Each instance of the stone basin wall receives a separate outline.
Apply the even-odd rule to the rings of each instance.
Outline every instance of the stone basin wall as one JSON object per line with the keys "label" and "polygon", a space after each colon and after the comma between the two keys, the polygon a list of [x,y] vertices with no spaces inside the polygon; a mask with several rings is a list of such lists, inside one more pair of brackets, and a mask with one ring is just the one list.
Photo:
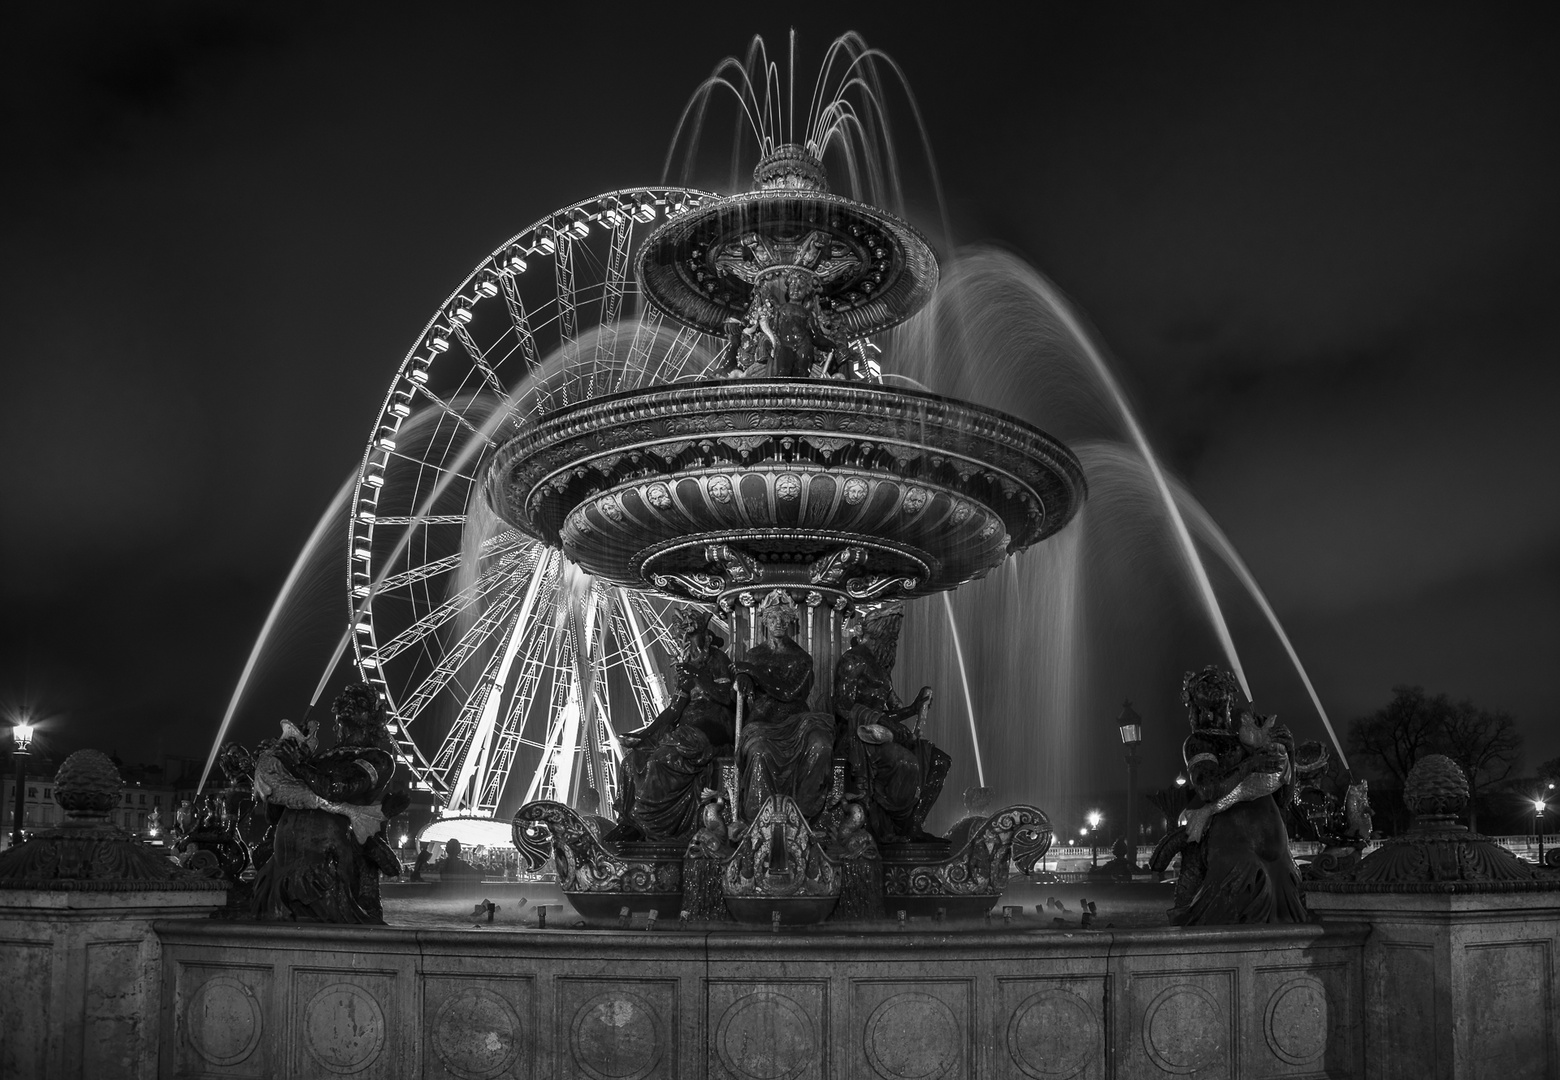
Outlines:
{"label": "stone basin wall", "polygon": [[1202,1077],[1363,1077],[1363,926],[1052,932],[1011,931],[824,933],[446,930],[288,926],[168,920],[155,925],[163,950],[160,1074],[165,1077],[417,1077],[630,1080],[918,1078],[925,1080],[1183,1075]]}

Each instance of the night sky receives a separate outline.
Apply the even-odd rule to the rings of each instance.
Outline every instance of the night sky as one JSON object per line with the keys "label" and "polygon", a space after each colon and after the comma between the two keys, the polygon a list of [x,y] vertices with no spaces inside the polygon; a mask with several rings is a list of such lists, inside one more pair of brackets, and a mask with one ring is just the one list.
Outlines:
{"label": "night sky", "polygon": [[[913,21],[885,6],[783,5],[784,21],[725,7],[703,22],[680,6],[540,5],[334,7],[205,4],[11,5],[0,18],[0,103],[7,145],[0,227],[1,460],[0,705],[46,718],[45,737],[141,759],[204,755],[262,619],[306,536],[358,459],[393,371],[436,305],[495,245],[552,208],[633,183],[656,183],[682,103],[719,58],[797,27],[808,72],[835,34],[854,28],[901,63],[921,103],[958,243],[995,242],[1036,265],[1088,315],[1169,467],[1209,509],[1264,586],[1338,723],[1378,708],[1396,683],[1416,683],[1519,716],[1533,763],[1560,753],[1554,689],[1560,638],[1560,381],[1554,320],[1560,228],[1556,38],[1550,27],[1480,5],[1291,7],[1040,6],[1018,24],[955,4],[945,22]],[[311,580],[285,640],[266,664],[241,734],[251,742],[307,700],[344,613],[343,578],[333,567]],[[1257,703],[1307,711],[1294,678],[1271,666],[1252,674]],[[1153,722],[1179,724],[1169,686],[1133,693]]]}

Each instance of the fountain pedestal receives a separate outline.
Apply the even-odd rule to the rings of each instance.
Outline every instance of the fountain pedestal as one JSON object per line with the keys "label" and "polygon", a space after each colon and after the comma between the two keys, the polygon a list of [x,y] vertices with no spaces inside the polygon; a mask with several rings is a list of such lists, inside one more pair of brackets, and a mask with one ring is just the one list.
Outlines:
{"label": "fountain pedestal", "polygon": [[112,761],[98,751],[79,751],[64,762],[56,775],[56,800],[68,814],[64,826],[45,831],[0,856],[0,984],[10,990],[0,997],[0,1077],[123,1078],[150,1080],[157,1075],[161,946],[151,924],[159,919],[208,917],[226,905],[228,882],[185,871],[108,822],[108,810],[118,803],[121,781]]}
{"label": "fountain pedestal", "polygon": [[1307,907],[1325,919],[1370,925],[1363,952],[1366,1075],[1388,1079],[1496,1076],[1507,1079],[1552,1077],[1560,1073],[1560,1026],[1555,1019],[1560,1003],[1560,875],[1523,862],[1499,845],[1457,823],[1468,802],[1468,785],[1457,765],[1443,755],[1427,755],[1408,774],[1403,797],[1417,818],[1411,832],[1392,839],[1345,872],[1307,886]]}
{"label": "fountain pedestal", "polygon": [[1371,931],[1362,948],[1366,1075],[1384,1080],[1494,1076],[1507,1080],[1551,1077],[1560,1072],[1560,1028],[1555,1019],[1560,1003],[1560,881],[1518,892],[1462,891],[1337,891],[1338,886],[1308,886],[1307,906],[1327,922],[1365,923]]}

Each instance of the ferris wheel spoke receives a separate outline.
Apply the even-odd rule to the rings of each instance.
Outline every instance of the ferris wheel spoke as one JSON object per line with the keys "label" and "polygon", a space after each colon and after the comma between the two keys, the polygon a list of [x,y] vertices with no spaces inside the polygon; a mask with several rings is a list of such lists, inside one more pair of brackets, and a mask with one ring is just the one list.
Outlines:
{"label": "ferris wheel spoke", "polygon": [[678,655],[679,644],[672,632],[667,626],[662,616],[655,611],[643,594],[625,589],[628,601],[636,612],[641,625],[648,634],[653,636],[654,642],[670,655]]}
{"label": "ferris wheel spoke", "polygon": [[615,390],[620,391],[640,385],[639,380],[648,368],[650,354],[658,337],[665,316],[658,309],[646,307],[636,321],[635,329],[626,360]]}
{"label": "ferris wheel spoke", "polygon": [[452,808],[462,809],[459,800],[476,801],[467,794],[476,795],[487,787],[487,772],[490,767],[494,736],[503,707],[502,694],[512,665],[529,630],[534,626],[531,616],[549,573],[550,559],[534,569],[525,592],[525,597],[509,625],[503,641],[475,691],[463,706],[455,726],[465,728],[466,753],[458,760],[458,773],[451,789],[457,802]]}
{"label": "ferris wheel spoke", "polygon": [[496,680],[507,649],[508,637],[502,647],[495,652],[481,678],[474,683],[462,703],[456,719],[431,762],[431,766],[458,795],[459,787],[449,779],[461,767],[466,757],[478,751],[478,744],[475,739],[478,717]]}
{"label": "ferris wheel spoke", "polygon": [[464,325],[457,323],[454,327],[455,335],[468,355],[472,363],[478,370],[488,388],[494,392],[506,406],[512,408],[514,404],[507,389],[487,361],[483,353],[471,336],[469,331]]}
{"label": "ferris wheel spoke", "polygon": [[478,482],[478,478],[470,474],[442,467],[422,458],[417,457],[398,451],[387,451],[388,456],[396,458],[436,472],[442,475],[451,476],[473,483]]}
{"label": "ferris wheel spoke", "polygon": [[430,389],[424,384],[416,384],[416,390],[477,437],[487,443],[489,447],[495,448],[499,445],[490,436],[475,425],[459,410]]}
{"label": "ferris wheel spoke", "polygon": [[624,658],[623,668],[627,671],[643,723],[649,723],[665,707],[664,692],[654,671],[650,657],[650,640],[632,605],[632,599],[628,591],[619,587],[619,603],[614,606],[612,625]]}
{"label": "ferris wheel spoke", "polygon": [[432,610],[374,650],[371,657],[373,665],[383,670],[386,663],[424,640],[477,601],[483,599],[523,571],[517,571],[505,564],[491,569],[471,585],[453,594]]}
{"label": "ferris wheel spoke", "polygon": [[499,282],[512,329],[518,344],[528,374],[535,381],[538,407],[545,412],[550,407],[550,394],[541,382],[542,365],[533,327],[519,292],[515,274],[508,269],[499,275]]}
{"label": "ferris wheel spoke", "polygon": [[[559,231],[557,235],[557,247],[553,257],[555,274],[559,329],[561,341],[560,350],[564,371],[574,371],[578,365],[578,327],[573,259],[573,241],[567,233]],[[564,404],[570,403],[566,394]]]}
{"label": "ferris wheel spoke", "polygon": [[421,712],[444,688],[475,653],[493,634],[496,627],[502,624],[511,616],[522,601],[522,594],[517,590],[504,596],[480,616],[477,620],[444,654],[427,677],[397,710],[404,724],[410,726]]}
{"label": "ferris wheel spoke", "polygon": [[373,520],[376,525],[385,526],[438,525],[466,525],[467,519],[465,514],[459,515],[428,515],[419,517],[407,515],[388,515],[376,516]]}
{"label": "ferris wheel spoke", "polygon": [[388,730],[397,760],[411,771],[415,777],[414,788],[423,787],[442,794],[445,789],[436,774],[432,771],[426,758],[399,719],[392,717]]}
{"label": "ferris wheel spoke", "polygon": [[680,376],[700,337],[700,333],[690,328],[681,327],[669,345],[656,372],[649,381],[653,383],[666,383],[674,381]]}
{"label": "ferris wheel spoke", "polygon": [[[456,553],[387,577],[381,583],[376,594],[383,595],[457,568],[465,556],[461,553]],[[481,544],[479,550],[482,555],[490,555],[500,551],[507,553],[508,549],[519,550],[525,547],[526,543],[517,531],[511,529],[489,538]]]}
{"label": "ferris wheel spoke", "polygon": [[[541,669],[540,656],[551,647],[550,642],[556,632],[555,620],[544,618],[526,618],[523,612],[514,622],[514,652],[523,655],[522,668],[507,708],[503,708],[501,701],[492,702],[496,712],[502,711],[502,720],[496,724],[490,742],[493,748],[486,769],[473,784],[464,779],[453,786],[458,799],[469,789],[476,789],[477,812],[483,812],[484,803],[496,782],[499,788],[507,777],[522,724],[535,694]],[[555,561],[547,560],[538,569],[533,581],[541,583],[534,607],[546,611],[555,601],[557,581]],[[467,732],[452,730],[445,742],[452,760]],[[502,692],[502,680],[495,676],[495,690]],[[476,733],[474,724],[468,737],[475,741]],[[440,760],[448,753],[441,747]]]}
{"label": "ferris wheel spoke", "polygon": [[597,384],[597,374],[608,376],[614,363],[624,291],[628,274],[628,259],[632,228],[632,218],[621,214],[612,230],[604,283],[599,334],[596,347],[595,364],[588,393],[594,396]]}

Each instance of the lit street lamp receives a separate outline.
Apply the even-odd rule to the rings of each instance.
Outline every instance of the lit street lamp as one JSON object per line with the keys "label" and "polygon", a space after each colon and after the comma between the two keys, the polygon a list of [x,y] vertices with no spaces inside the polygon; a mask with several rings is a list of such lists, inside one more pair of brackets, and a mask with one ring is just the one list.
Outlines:
{"label": "lit street lamp", "polygon": [[1138,845],[1138,837],[1136,831],[1136,808],[1137,770],[1140,760],[1138,749],[1142,741],[1142,720],[1134,711],[1129,700],[1125,700],[1122,710],[1116,721],[1128,768],[1128,782],[1126,816],[1125,820],[1129,862],[1135,871]]}
{"label": "lit street lamp", "polygon": [[28,750],[34,734],[34,726],[24,721],[20,721],[13,726],[13,738],[15,742],[15,792],[12,847],[22,844],[24,804],[24,789],[26,765]]}
{"label": "lit street lamp", "polygon": [[1547,808],[1547,804],[1543,798],[1536,798],[1532,801],[1534,806],[1538,848],[1538,864],[1542,867],[1545,863],[1544,855],[1543,834],[1544,821],[1543,816]]}
{"label": "lit street lamp", "polygon": [[1098,839],[1097,834],[1099,826],[1103,820],[1103,816],[1098,810],[1090,812],[1087,816],[1088,826],[1087,830],[1091,844],[1091,866],[1098,867]]}

